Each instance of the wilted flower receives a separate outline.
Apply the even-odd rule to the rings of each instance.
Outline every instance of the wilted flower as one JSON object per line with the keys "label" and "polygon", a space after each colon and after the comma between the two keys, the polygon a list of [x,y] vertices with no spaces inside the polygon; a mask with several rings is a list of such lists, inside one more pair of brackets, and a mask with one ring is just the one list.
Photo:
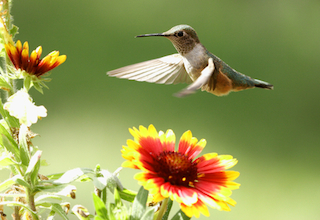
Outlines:
{"label": "wilted flower", "polygon": [[30,57],[29,56],[29,46],[27,41],[22,45],[19,39],[14,47],[11,43],[5,44],[5,49],[9,57],[15,68],[23,70],[29,74],[34,75],[38,77],[58,66],[63,63],[66,59],[66,55],[59,55],[59,51],[54,51],[50,53],[42,59],[40,59],[42,52],[42,47],[40,46],[31,52]]}
{"label": "wilted flower", "polygon": [[10,115],[15,117],[19,120],[20,124],[23,124],[29,127],[33,124],[37,122],[38,118],[45,117],[47,116],[47,111],[45,107],[43,106],[37,106],[33,103],[31,98],[28,93],[24,90],[23,89],[18,91],[7,99],[9,100],[4,104],[4,108],[8,111]]}
{"label": "wilted flower", "polygon": [[154,195],[154,201],[157,202],[169,197],[172,200],[176,200],[180,205],[181,209],[186,215],[190,217],[194,216],[199,217],[201,213],[209,217],[209,213],[206,204],[219,210],[230,211],[228,204],[233,206],[237,203],[230,198],[231,190],[239,188],[239,184],[231,181],[239,177],[239,172],[233,171],[224,171],[234,166],[238,161],[229,155],[218,155],[215,153],[206,154],[196,159],[195,157],[202,151],[206,144],[204,139],[199,141],[192,135],[191,131],[186,131],[182,136],[180,140],[178,150],[175,152],[175,136],[172,130],[167,130],[166,134],[161,131],[158,133],[152,124],[147,128],[139,126],[139,130],[135,128],[129,129],[135,140],[127,140],[127,146],[123,146],[122,155],[126,160],[122,166],[142,170],[143,172],[135,175],[135,179]]}

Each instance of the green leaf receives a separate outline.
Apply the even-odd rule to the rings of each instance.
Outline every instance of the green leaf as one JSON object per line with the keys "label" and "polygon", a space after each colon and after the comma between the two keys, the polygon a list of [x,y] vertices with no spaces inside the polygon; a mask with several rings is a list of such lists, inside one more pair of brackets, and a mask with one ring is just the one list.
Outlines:
{"label": "green leaf", "polygon": [[12,86],[8,83],[2,75],[0,75],[0,88],[7,91],[13,91],[13,90]]}
{"label": "green leaf", "polygon": [[31,158],[25,174],[26,177],[30,178],[32,185],[37,185],[38,179],[38,173],[40,166],[40,159],[42,151],[39,150],[35,152],[35,153]]}
{"label": "green leaf", "polygon": [[[65,212],[61,206],[61,205],[57,203],[47,202],[41,202],[43,203],[38,203],[37,206],[50,210],[51,210],[50,215],[49,213],[49,217],[54,216],[56,213],[62,217],[62,219],[67,220],[69,220]],[[55,218],[50,218],[53,219]]]}
{"label": "green leaf", "polygon": [[137,195],[134,200],[134,201],[132,205],[131,214],[129,219],[132,220],[138,220],[142,217],[146,210],[146,205],[148,198],[148,193],[150,193],[141,186]]}
{"label": "green leaf", "polygon": [[17,161],[21,161],[17,158],[19,158],[20,152],[17,144],[13,139],[11,135],[1,123],[0,125],[0,145],[2,145],[10,152],[14,155]]}
{"label": "green leaf", "polygon": [[105,219],[101,217],[96,215],[94,218],[94,220],[105,220]]}
{"label": "green leaf", "polygon": [[45,159],[41,159],[40,161],[40,165],[43,166],[49,166],[49,164]]}
{"label": "green leaf", "polygon": [[16,181],[17,184],[24,186],[27,188],[31,189],[31,187],[28,182],[27,183],[24,179],[20,178],[17,178]]}
{"label": "green leaf", "polygon": [[123,203],[120,197],[118,188],[114,188],[114,195],[115,205],[113,211],[113,213],[116,219],[128,219],[128,215],[129,215],[128,211],[126,207]]}
{"label": "green leaf", "polygon": [[60,205],[61,204],[53,203],[52,206],[52,210],[59,214],[63,219],[68,220],[69,220],[65,212]]}
{"label": "green leaf", "polygon": [[25,204],[20,202],[12,201],[6,201],[4,202],[0,202],[0,205],[15,206],[19,206],[24,208],[30,212],[34,220],[38,220],[39,218],[37,214],[29,208],[30,207]]}
{"label": "green leaf", "polygon": [[32,83],[31,78],[28,74],[24,79],[23,83],[24,87],[28,92],[31,87],[32,87]]}
{"label": "green leaf", "polygon": [[180,209],[173,217],[171,220],[188,220],[191,218],[187,216],[186,216],[182,210]]}
{"label": "green leaf", "polygon": [[123,205],[122,200],[121,202],[121,198],[119,194],[119,191],[116,187],[114,190],[114,197],[115,203],[117,208],[121,208]]}
{"label": "green leaf", "polygon": [[1,181],[0,188],[0,192],[3,191],[7,190],[9,188],[14,184],[17,184],[22,185],[29,188],[30,186],[23,178],[21,175],[17,175],[13,176],[13,177],[2,182]]}
{"label": "green leaf", "polygon": [[57,200],[62,201],[62,198],[60,196],[48,194],[44,194],[39,196],[35,199],[35,202],[36,206],[41,205],[43,203],[48,203],[53,200]]}
{"label": "green leaf", "polygon": [[2,151],[2,154],[0,158],[0,168],[6,167],[10,165],[19,165],[19,163],[12,158],[13,156],[12,154],[7,152],[8,151],[4,151],[3,153]]}
{"label": "green leaf", "polygon": [[92,169],[86,168],[76,168],[65,172],[60,178],[54,181],[53,182],[53,183],[58,184],[67,184],[72,182],[75,181],[81,177],[86,174],[91,173],[93,174],[94,171]]}
{"label": "green leaf", "polygon": [[126,189],[121,190],[123,191],[119,191],[119,194],[121,198],[122,199],[124,200],[132,203],[134,200],[137,194],[137,192]]}
{"label": "green leaf", "polygon": [[58,173],[46,175],[47,178],[51,180],[56,180],[60,178],[64,173],[62,172],[63,173]]}
{"label": "green leaf", "polygon": [[142,220],[153,220],[154,214],[154,209],[150,208],[144,213],[144,214],[141,219]]}
{"label": "green leaf", "polygon": [[39,82],[33,82],[34,88],[42,94],[43,94],[43,90],[42,87]]}
{"label": "green leaf", "polygon": [[[72,185],[62,184],[57,185],[49,184],[48,183],[50,182],[46,181],[40,181],[38,186],[36,186],[34,190],[36,191],[40,191],[43,193],[54,193],[57,195],[68,196],[69,193],[74,189],[76,189],[76,187]],[[44,184],[42,185],[39,184]]]}
{"label": "green leaf", "polygon": [[18,30],[19,28],[15,25],[12,24],[11,29],[10,28],[9,32],[12,37],[13,39],[14,37],[18,32],[19,34]]}
{"label": "green leaf", "polygon": [[107,180],[103,177],[92,177],[92,179],[94,186],[98,188],[99,190],[103,190],[107,185]]}
{"label": "green leaf", "polygon": [[169,216],[169,214],[171,210],[173,203],[174,202],[170,199],[168,199],[168,201],[166,211],[163,216],[162,219],[163,220],[167,220]]}
{"label": "green leaf", "polygon": [[4,191],[11,187],[12,185],[16,183],[15,180],[16,176],[13,177],[2,182],[1,181],[0,188],[0,192]]}
{"label": "green leaf", "polygon": [[116,207],[114,203],[109,203],[108,210],[109,210],[108,215],[109,213],[109,219],[112,220],[117,220],[114,214],[116,209]]}
{"label": "green leaf", "polygon": [[26,141],[27,133],[28,129],[27,126],[25,126],[21,125],[19,131],[19,136],[20,154],[21,160],[22,164],[23,164],[28,167],[30,159],[28,147],[27,140]]}
{"label": "green leaf", "polygon": [[93,200],[96,213],[96,215],[98,215],[101,219],[108,220],[108,212],[105,205],[101,199],[96,195],[93,192]]}

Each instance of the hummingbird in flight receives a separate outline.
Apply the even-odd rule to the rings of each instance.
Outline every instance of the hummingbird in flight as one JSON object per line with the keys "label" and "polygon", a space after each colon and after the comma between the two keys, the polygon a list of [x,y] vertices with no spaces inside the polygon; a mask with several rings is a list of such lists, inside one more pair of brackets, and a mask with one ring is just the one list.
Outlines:
{"label": "hummingbird in flight", "polygon": [[191,85],[174,95],[178,97],[183,97],[196,92],[198,88],[218,96],[228,95],[231,91],[238,91],[255,87],[272,90],[274,86],[266,82],[249,77],[235,70],[229,66],[219,58],[207,50],[200,42],[196,32],[193,28],[188,25],[178,25],[165,32],[161,33],[139,35],[135,37],[146,37],[157,36],[164,37],[170,40],[178,53],[147,61],[127,66],[107,72],[107,75],[131,80],[142,81],[161,84],[168,84],[187,83]]}

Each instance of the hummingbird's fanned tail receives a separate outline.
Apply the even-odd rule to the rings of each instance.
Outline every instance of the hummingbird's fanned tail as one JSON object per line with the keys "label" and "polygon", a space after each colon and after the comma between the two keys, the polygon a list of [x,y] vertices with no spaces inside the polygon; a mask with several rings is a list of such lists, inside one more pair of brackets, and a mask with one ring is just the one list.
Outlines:
{"label": "hummingbird's fanned tail", "polygon": [[272,90],[274,89],[274,86],[268,83],[261,80],[254,79],[255,83],[255,87],[260,88]]}

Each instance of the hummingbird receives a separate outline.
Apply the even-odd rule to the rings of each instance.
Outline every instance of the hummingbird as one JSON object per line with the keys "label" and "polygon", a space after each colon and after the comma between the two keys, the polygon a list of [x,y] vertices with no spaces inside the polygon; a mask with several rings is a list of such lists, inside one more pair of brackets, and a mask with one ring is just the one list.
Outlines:
{"label": "hummingbird", "polygon": [[131,80],[142,81],[161,84],[168,84],[187,83],[191,85],[174,95],[178,97],[183,97],[194,93],[199,89],[213,94],[217,96],[227,95],[232,91],[238,91],[255,87],[272,90],[273,85],[263,81],[249,77],[233,69],[218,57],[208,51],[200,42],[196,32],[190,25],[178,25],[165,32],[161,33],[146,34],[135,36],[138,37],[145,37],[158,36],[166,38],[170,40],[178,53],[147,61],[127,66],[107,72],[107,75]]}

